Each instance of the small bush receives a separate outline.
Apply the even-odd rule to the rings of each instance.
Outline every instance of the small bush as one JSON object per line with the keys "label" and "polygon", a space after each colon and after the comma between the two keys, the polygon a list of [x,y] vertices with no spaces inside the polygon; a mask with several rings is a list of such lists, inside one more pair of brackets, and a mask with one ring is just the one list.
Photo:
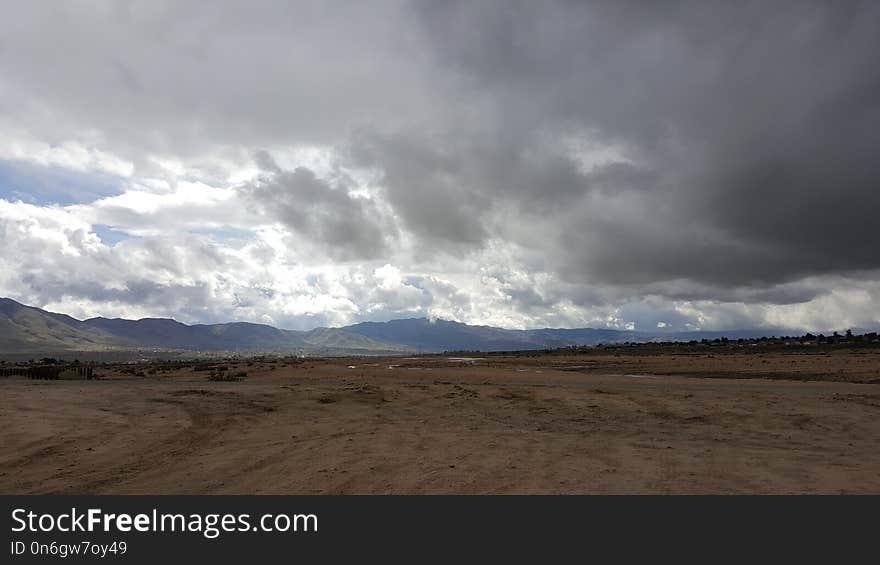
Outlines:
{"label": "small bush", "polygon": [[236,372],[234,373],[228,372],[224,369],[222,370],[216,369],[212,370],[208,378],[209,381],[218,382],[234,382],[241,381],[247,378],[247,373],[243,371]]}
{"label": "small bush", "polygon": [[212,371],[210,372],[219,371],[225,371],[229,369],[228,365],[201,364],[193,367],[193,371],[195,372]]}

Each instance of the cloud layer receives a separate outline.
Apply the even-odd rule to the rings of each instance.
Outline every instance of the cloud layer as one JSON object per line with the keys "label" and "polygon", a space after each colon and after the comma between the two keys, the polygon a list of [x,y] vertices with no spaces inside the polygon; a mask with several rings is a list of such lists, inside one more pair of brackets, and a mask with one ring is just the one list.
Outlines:
{"label": "cloud layer", "polygon": [[587,325],[647,329],[782,327],[817,330],[880,326],[880,256],[873,227],[880,204],[880,7],[875,3],[778,2],[771,5],[682,2],[659,7],[613,3],[530,2],[360,3],[219,2],[207,11],[193,2],[130,2],[19,6],[0,25],[0,240],[3,248],[0,294],[85,315],[173,315],[188,321],[257,320],[294,328],[419,314],[516,327]]}

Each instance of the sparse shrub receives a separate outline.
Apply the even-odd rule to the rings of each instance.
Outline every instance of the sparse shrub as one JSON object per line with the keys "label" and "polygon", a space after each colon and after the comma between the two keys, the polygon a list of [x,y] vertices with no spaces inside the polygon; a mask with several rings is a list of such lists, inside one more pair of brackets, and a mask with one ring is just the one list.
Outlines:
{"label": "sparse shrub", "polygon": [[243,371],[235,372],[236,373],[227,372],[225,366],[223,369],[213,369],[208,377],[208,381],[219,382],[236,382],[241,381],[247,378],[247,372]]}
{"label": "sparse shrub", "polygon": [[202,364],[193,367],[193,371],[195,372],[212,371],[210,372],[219,371],[226,371],[230,368],[226,365]]}

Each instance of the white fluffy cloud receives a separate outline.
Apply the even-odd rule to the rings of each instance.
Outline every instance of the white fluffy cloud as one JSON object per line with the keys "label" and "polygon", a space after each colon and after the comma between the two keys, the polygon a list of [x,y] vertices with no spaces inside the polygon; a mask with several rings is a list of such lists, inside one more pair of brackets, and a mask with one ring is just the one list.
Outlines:
{"label": "white fluffy cloud", "polygon": [[[706,301],[670,301],[666,299],[635,299],[618,289],[598,289],[585,293],[549,273],[527,271],[517,262],[516,253],[499,242],[466,258],[444,257],[432,265],[413,261],[394,264],[379,261],[340,263],[302,255],[283,225],[255,225],[245,211],[235,223],[249,228],[231,237],[224,234],[224,222],[205,219],[229,217],[210,208],[228,206],[225,198],[204,198],[202,219],[218,228],[198,233],[193,219],[179,216],[188,188],[182,187],[182,193],[143,205],[137,196],[115,199],[112,207],[101,200],[89,205],[54,207],[0,201],[0,238],[4,252],[0,260],[0,292],[24,301],[84,317],[96,315],[132,317],[171,316],[189,322],[248,320],[295,328],[344,324],[363,320],[425,315],[508,327],[585,326],[648,329],[647,320],[659,318],[676,320],[668,325],[677,329],[714,329],[751,326],[810,328],[871,327],[879,322],[872,314],[880,303],[880,285],[844,279],[814,283],[836,289],[805,302],[783,305]],[[113,245],[103,243],[90,222],[114,225],[132,235]],[[151,225],[143,216],[162,219],[171,210],[165,221]]]}

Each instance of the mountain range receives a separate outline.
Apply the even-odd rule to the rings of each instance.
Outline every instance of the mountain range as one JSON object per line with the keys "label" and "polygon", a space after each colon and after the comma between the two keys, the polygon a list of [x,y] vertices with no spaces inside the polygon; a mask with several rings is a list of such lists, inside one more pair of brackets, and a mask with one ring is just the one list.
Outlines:
{"label": "mountain range", "polygon": [[8,354],[29,353],[58,353],[68,351],[98,352],[136,350],[252,352],[319,353],[331,354],[344,353],[396,353],[408,351],[406,347],[377,341],[366,336],[336,328],[319,328],[308,331],[283,330],[266,325],[242,322],[188,325],[168,318],[146,318],[138,320],[93,318],[81,321],[64,314],[58,314],[22,304],[7,298],[0,298],[0,353]]}
{"label": "mountain range", "polygon": [[386,354],[416,352],[528,350],[631,341],[682,340],[721,337],[756,337],[766,333],[759,330],[723,332],[654,333],[595,328],[515,330],[486,326],[476,326],[450,321],[421,318],[401,319],[384,322],[364,322],[340,328],[318,328],[307,331],[282,330],[268,325],[241,322],[187,325],[168,318],[146,318],[138,320],[95,318],[83,320],[21,304],[9,298],[0,298],[0,354],[34,354],[38,353],[139,351],[287,353],[304,354]]}

